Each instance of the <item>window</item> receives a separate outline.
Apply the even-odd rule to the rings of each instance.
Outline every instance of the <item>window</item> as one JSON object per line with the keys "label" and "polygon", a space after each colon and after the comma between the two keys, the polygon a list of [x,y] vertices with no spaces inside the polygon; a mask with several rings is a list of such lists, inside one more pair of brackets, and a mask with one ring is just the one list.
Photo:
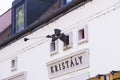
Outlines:
{"label": "window", "polygon": [[67,37],[67,43],[63,43],[63,48],[64,50],[72,47],[72,32],[70,32],[64,35],[68,36]]}
{"label": "window", "polygon": [[72,1],[73,0],[65,0],[67,4],[68,3]]}
{"label": "window", "polygon": [[61,0],[63,1],[63,5],[70,3],[70,2],[74,0]]}
{"label": "window", "polygon": [[22,1],[20,4],[17,4],[19,5],[14,8],[14,33],[17,33],[23,30],[25,26],[24,23],[25,20],[24,15],[24,3]]}
{"label": "window", "polygon": [[78,43],[80,44],[88,41],[88,34],[87,36],[88,31],[87,26],[84,26],[78,29]]}
{"label": "window", "polygon": [[24,4],[21,5],[21,6],[16,9],[16,31],[18,32],[24,29]]}
{"label": "window", "polygon": [[78,31],[79,37],[78,35],[79,40],[80,40],[84,39],[85,35],[84,33],[85,33],[84,29],[82,29]]}
{"label": "window", "polygon": [[17,69],[17,57],[16,57],[12,59],[11,62],[11,71],[13,71]]}
{"label": "window", "polygon": [[58,49],[58,40],[54,41],[56,42],[51,42],[50,45],[50,51],[51,55],[52,55],[56,53],[57,53]]}

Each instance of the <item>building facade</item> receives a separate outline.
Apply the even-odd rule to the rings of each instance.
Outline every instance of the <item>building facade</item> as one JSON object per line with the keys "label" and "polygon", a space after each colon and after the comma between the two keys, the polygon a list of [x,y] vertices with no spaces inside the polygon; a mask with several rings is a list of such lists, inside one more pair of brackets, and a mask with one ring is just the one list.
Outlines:
{"label": "building facade", "polygon": [[[64,6],[59,6],[59,8],[55,8],[54,10],[50,10],[53,8],[51,6],[48,10],[48,14],[45,10],[45,14],[41,14],[45,17],[41,17],[37,20],[30,24],[27,29],[23,29],[19,32],[10,37],[6,40],[1,42],[0,45],[0,80],[120,80],[120,62],[119,64],[120,56],[120,49],[119,51],[120,45],[120,35],[119,37],[120,32],[119,30],[120,22],[119,24],[120,18],[120,0],[72,0],[64,0],[61,4]],[[67,38],[66,40],[67,44],[62,40],[60,36],[56,38],[55,34],[55,30],[61,30],[60,34],[64,33]],[[46,36],[51,35],[50,39]],[[62,4],[65,3],[65,5]]]}

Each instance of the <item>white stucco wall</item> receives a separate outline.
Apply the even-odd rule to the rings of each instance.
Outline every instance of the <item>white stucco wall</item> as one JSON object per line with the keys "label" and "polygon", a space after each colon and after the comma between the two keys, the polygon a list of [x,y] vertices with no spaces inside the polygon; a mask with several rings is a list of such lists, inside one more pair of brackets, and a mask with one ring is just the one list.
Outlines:
{"label": "white stucco wall", "polygon": [[[36,31],[25,37],[32,38],[45,36],[49,34],[54,34],[53,30],[56,28],[63,30],[61,31],[66,33],[72,31],[73,33],[73,44],[72,48],[69,49],[64,51],[62,43],[59,39],[58,53],[52,56],[50,56],[50,48],[49,44],[51,40],[51,39],[42,38],[36,39],[32,39],[26,42],[23,41],[23,38],[18,40],[11,44],[5,47],[0,50],[0,79],[3,79],[7,77],[11,76],[20,72],[25,71],[27,75],[26,77],[27,79],[25,80],[48,80],[49,78],[47,67],[47,63],[50,61],[63,57],[67,55],[72,54],[77,51],[82,50],[86,48],[89,49],[89,67],[84,69],[78,70],[65,75],[60,76],[55,78],[51,78],[50,80],[68,80],[75,79],[74,75],[75,76],[77,75],[81,75],[85,74],[86,77],[92,77],[98,74],[107,73],[108,73],[113,70],[120,70],[120,65],[119,60],[120,54],[119,56],[120,50],[119,52],[120,42],[119,43],[120,39],[119,33],[120,34],[119,28],[120,24],[119,25],[120,17],[120,1],[118,0],[94,0],[80,7],[56,20],[55,21]],[[77,32],[79,28],[85,26],[83,25],[87,25],[88,29],[88,42],[82,44],[78,44],[77,36]],[[17,57],[17,70],[11,72],[11,59],[15,57]],[[72,77],[71,78],[71,79],[68,78]],[[86,78],[81,79],[82,80]]]}
{"label": "white stucco wall", "polygon": [[120,70],[120,64],[119,62],[120,52],[119,48],[120,50],[120,37],[119,35],[120,33],[119,29],[120,23],[119,24],[120,19],[120,15],[119,17],[120,12],[120,8],[116,8],[118,9],[113,9],[112,11],[107,13],[102,16],[97,18],[97,19],[94,20],[89,23],[89,38],[90,56],[91,67],[90,68],[91,75],[94,75],[99,73],[104,74],[104,73],[108,73],[113,70],[118,71],[116,70]]}

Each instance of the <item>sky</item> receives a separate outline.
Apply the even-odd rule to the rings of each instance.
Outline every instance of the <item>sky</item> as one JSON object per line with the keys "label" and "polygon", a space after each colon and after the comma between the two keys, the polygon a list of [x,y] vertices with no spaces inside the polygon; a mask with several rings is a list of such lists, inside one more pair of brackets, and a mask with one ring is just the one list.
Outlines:
{"label": "sky", "polygon": [[12,2],[15,0],[0,0],[0,15],[1,15],[5,12],[12,7]]}

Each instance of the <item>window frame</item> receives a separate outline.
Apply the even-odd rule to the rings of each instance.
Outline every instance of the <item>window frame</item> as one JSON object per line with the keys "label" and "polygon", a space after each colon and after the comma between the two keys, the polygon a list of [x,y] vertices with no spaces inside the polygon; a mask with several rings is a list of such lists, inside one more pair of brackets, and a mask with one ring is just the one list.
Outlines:
{"label": "window frame", "polygon": [[64,41],[63,43],[63,50],[68,50],[66,49],[72,48],[73,44],[73,32],[71,31],[67,33],[64,34],[68,36],[69,34],[69,45],[65,45]]}
{"label": "window frame", "polygon": [[[58,51],[58,40],[54,41],[56,42],[51,42],[50,44],[50,54],[51,56],[57,53]],[[55,46],[55,50],[53,51],[51,51],[52,44],[51,46],[51,44],[54,43],[55,44],[54,48]]]}
{"label": "window frame", "polygon": [[[14,6],[13,11],[14,15],[13,13],[13,33],[15,34],[20,32],[25,29],[25,2],[24,0],[22,1],[15,6]],[[24,8],[23,7],[24,13],[24,17],[23,21],[24,19],[23,24],[23,29],[19,30],[17,30],[17,25],[16,27],[17,23],[17,12],[16,14],[17,9],[21,7],[22,5]]]}
{"label": "window frame", "polygon": [[[77,32],[77,36],[78,44],[82,44],[83,43],[88,42],[88,26],[86,25],[79,27]],[[84,38],[83,39],[79,39],[80,34],[80,30],[84,30]]]}
{"label": "window frame", "polygon": [[[17,70],[17,57],[13,58],[11,60],[11,71],[13,71]],[[14,62],[15,63],[12,62],[13,60]],[[14,66],[13,67],[13,65],[14,65]]]}

